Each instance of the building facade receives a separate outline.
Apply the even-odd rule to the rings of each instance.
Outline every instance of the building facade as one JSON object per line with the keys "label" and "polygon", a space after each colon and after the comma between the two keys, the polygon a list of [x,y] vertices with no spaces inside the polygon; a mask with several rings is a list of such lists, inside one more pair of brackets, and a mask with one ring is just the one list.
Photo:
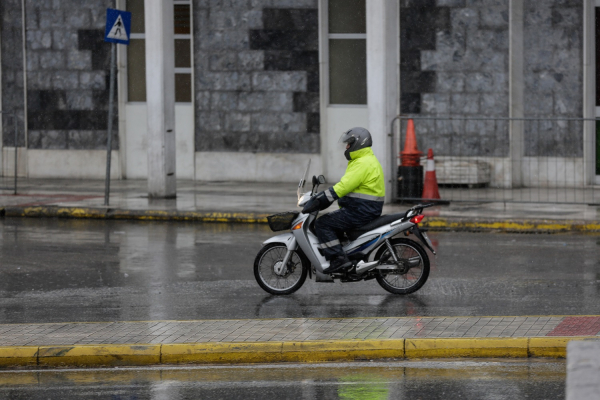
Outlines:
{"label": "building facade", "polygon": [[[338,139],[342,132],[356,125],[370,128],[386,173],[394,171],[399,147],[390,137],[392,117],[399,113],[441,118],[415,120],[420,149],[432,148],[442,161],[445,157],[484,158],[492,167],[492,184],[501,187],[536,185],[567,186],[559,171],[573,170],[583,184],[599,183],[597,124],[574,119],[600,116],[597,68],[600,0],[174,0],[174,22],[177,178],[207,181],[296,181],[310,157],[313,173],[324,172],[331,181],[341,177],[346,163]],[[18,174],[24,177],[103,178],[106,154],[110,45],[103,41],[106,7],[125,9],[132,11],[131,45],[119,47],[113,147],[112,178],[144,179],[147,175],[144,0],[55,0],[49,1],[7,0],[1,1],[0,56],[2,127],[2,174],[13,174],[14,148],[13,113],[17,119]],[[514,123],[506,117],[541,118]],[[499,118],[495,120],[475,120],[479,117]],[[394,135],[403,126],[394,124]]]}

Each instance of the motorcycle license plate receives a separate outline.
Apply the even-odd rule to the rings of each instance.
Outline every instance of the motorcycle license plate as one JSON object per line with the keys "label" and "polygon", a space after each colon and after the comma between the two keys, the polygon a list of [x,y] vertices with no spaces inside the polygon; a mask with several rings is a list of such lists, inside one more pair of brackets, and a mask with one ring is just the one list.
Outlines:
{"label": "motorcycle license plate", "polygon": [[433,246],[431,241],[429,237],[428,236],[427,232],[421,232],[428,245],[433,249]]}

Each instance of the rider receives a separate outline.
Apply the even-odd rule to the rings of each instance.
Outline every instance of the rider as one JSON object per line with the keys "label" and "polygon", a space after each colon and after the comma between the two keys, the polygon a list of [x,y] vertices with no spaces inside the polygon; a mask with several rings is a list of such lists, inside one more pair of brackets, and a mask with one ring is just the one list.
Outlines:
{"label": "rider", "polygon": [[315,223],[316,233],[321,243],[320,248],[326,259],[330,261],[330,266],[323,272],[330,273],[346,269],[352,265],[341,245],[339,238],[344,231],[358,228],[367,224],[381,215],[384,202],[385,192],[384,174],[381,165],[371,149],[372,139],[369,131],[361,127],[355,127],[342,134],[340,142],[346,144],[345,157],[349,161],[345,174],[337,184],[313,197],[305,206],[301,212],[307,213],[326,209],[337,199],[340,209],[321,216]]}

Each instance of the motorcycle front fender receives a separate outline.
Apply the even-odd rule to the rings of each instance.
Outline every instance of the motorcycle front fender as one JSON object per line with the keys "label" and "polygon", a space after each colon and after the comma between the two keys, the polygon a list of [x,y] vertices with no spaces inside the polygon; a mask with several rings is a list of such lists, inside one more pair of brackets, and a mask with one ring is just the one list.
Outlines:
{"label": "motorcycle front fender", "polygon": [[288,249],[288,250],[292,251],[297,249],[297,241],[296,239],[291,232],[287,233],[286,233],[275,236],[263,242],[263,246],[268,244],[271,243],[281,243],[285,244]]}

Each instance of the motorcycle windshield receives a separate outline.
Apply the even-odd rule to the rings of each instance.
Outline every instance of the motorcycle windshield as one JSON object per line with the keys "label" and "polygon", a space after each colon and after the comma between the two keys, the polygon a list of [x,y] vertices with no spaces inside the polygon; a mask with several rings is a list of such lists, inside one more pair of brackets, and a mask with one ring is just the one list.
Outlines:
{"label": "motorcycle windshield", "polygon": [[302,178],[299,183],[297,191],[297,194],[298,200],[300,199],[303,193],[303,189],[305,185],[309,170],[311,163],[311,159],[309,159],[308,162],[305,172]]}

